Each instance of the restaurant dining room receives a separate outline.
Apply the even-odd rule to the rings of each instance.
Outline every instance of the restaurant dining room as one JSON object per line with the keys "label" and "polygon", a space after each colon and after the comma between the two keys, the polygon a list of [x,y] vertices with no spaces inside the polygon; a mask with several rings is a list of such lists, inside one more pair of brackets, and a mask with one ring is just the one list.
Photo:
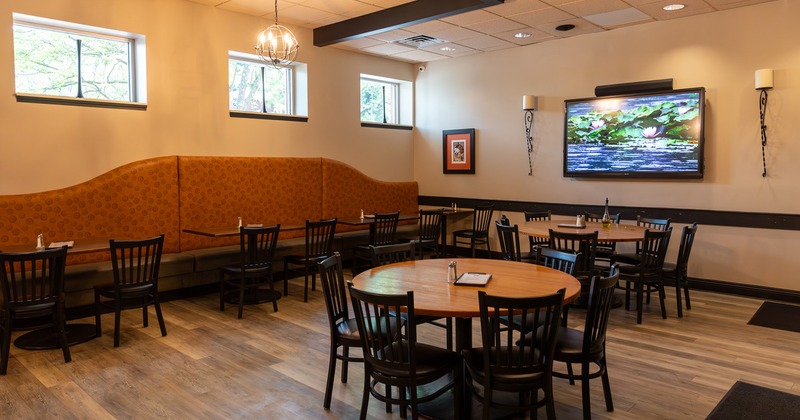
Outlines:
{"label": "restaurant dining room", "polygon": [[5,0],[0,7],[0,175],[0,398],[5,418],[172,418],[492,419],[526,417],[556,419],[786,419],[800,416],[800,310],[799,259],[787,254],[800,248],[800,148],[792,122],[800,119],[800,3],[793,0],[103,0]]}

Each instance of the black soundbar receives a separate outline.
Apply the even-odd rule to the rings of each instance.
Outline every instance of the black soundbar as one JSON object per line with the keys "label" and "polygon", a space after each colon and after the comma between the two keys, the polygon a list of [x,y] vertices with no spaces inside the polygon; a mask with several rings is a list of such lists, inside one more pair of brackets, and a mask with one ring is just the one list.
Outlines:
{"label": "black soundbar", "polygon": [[595,91],[595,96],[600,97],[642,93],[646,93],[673,90],[673,79],[661,79],[657,80],[635,82],[618,84],[596,86]]}

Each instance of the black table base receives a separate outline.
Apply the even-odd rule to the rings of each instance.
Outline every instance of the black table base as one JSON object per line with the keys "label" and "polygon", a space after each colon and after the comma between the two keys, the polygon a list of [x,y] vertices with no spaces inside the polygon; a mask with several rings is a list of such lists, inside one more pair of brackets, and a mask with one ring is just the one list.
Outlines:
{"label": "black table base", "polygon": [[[29,350],[44,350],[61,348],[58,335],[52,327],[46,327],[31,331],[20,336],[14,341],[14,345],[18,348]],[[96,329],[94,324],[67,324],[66,329],[67,341],[69,346],[82,343],[90,340],[96,337]]]}
{"label": "black table base", "polygon": [[[244,301],[243,303],[247,305],[259,304],[269,302],[280,299],[282,295],[280,292],[266,289],[258,289],[256,293],[249,291],[245,291]],[[239,295],[238,291],[228,291],[225,295],[225,302],[231,304],[238,305],[239,301]]]}

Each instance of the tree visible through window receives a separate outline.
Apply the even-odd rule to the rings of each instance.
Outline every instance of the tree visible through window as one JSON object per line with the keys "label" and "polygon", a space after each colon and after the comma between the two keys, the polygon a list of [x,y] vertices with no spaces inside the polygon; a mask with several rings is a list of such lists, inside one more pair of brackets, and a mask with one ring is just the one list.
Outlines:
{"label": "tree visible through window", "polygon": [[398,118],[397,102],[398,90],[398,85],[399,84],[361,77],[361,122],[368,122],[397,124]]}
{"label": "tree visible through window", "polygon": [[13,26],[14,39],[16,92],[21,93],[39,94],[120,101],[133,101],[132,64],[132,40],[98,36],[56,28],[43,27],[16,22]]}
{"label": "tree visible through window", "polygon": [[290,114],[291,108],[291,92],[290,88],[291,70],[287,68],[277,69],[272,68],[258,62],[245,61],[231,58],[229,62],[229,110],[257,112],[276,114]]}

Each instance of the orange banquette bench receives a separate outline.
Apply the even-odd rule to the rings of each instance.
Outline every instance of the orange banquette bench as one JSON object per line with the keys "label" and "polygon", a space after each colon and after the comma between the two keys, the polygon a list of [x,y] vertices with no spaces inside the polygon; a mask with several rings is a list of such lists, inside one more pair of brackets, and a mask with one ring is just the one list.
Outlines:
{"label": "orange banquette bench", "polygon": [[[217,267],[238,260],[238,237],[211,238],[184,232],[187,228],[236,226],[239,216],[247,224],[302,226],[306,221],[332,217],[356,217],[360,211],[413,213],[417,211],[418,189],[416,182],[384,182],[370,178],[349,165],[325,158],[231,157],[168,156],[148,159],[127,164],[80,184],[57,190],[25,194],[0,196],[0,251],[11,245],[34,244],[39,233],[44,234],[45,242],[99,238],[142,238],[165,233],[164,254],[162,258],[160,290],[167,291],[218,282]],[[66,287],[68,308],[93,304],[93,285],[111,281],[110,254],[106,251],[68,255]],[[285,254],[304,252],[304,230],[281,232],[275,258],[280,261]],[[352,226],[338,225],[337,247],[346,252],[356,242],[366,240],[366,231]],[[415,232],[416,226],[410,225],[401,229]],[[283,264],[275,264],[278,271]]]}

